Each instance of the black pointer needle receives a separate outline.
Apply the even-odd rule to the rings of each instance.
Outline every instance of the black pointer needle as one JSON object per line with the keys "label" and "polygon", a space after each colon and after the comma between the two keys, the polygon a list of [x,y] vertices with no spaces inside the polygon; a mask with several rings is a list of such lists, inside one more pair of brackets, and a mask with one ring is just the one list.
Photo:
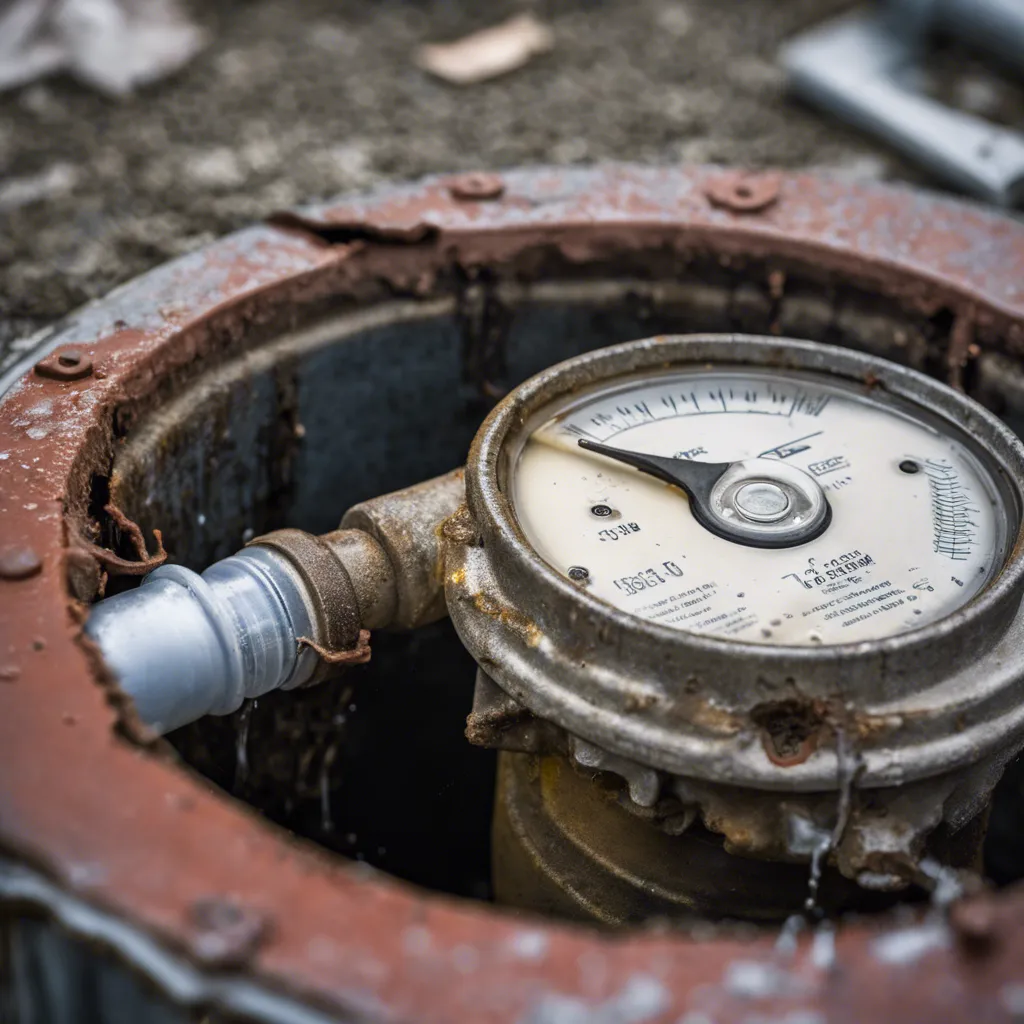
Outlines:
{"label": "black pointer needle", "polygon": [[[770,471],[766,473],[758,467],[767,460],[755,459],[728,463],[711,463],[664,457],[612,447],[584,439],[578,439],[579,447],[626,464],[683,490],[688,497],[690,510],[695,520],[711,533],[735,543],[764,548],[792,547],[813,541],[828,528],[832,518],[831,507],[819,484],[800,469],[772,462]],[[767,520],[758,520],[755,513],[736,504],[736,495],[742,493],[744,484],[760,481],[772,485],[788,499],[786,505]],[[723,485],[726,491],[735,491],[725,507],[714,511],[711,500],[712,495],[727,473],[730,477]],[[715,504],[726,499],[725,493]]]}
{"label": "black pointer needle", "polygon": [[709,505],[711,492],[715,484],[734,463],[708,463],[675,458],[657,456],[635,451],[626,450],[579,438],[578,443],[580,447],[622,462],[663,481],[681,488],[689,497],[694,517],[704,526],[720,534],[721,529],[712,516]]}

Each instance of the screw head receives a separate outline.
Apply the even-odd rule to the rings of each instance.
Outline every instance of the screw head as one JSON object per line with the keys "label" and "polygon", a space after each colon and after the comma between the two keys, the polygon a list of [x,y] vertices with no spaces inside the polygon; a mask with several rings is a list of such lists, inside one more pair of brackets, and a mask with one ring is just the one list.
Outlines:
{"label": "screw head", "polygon": [[85,378],[93,374],[93,364],[91,359],[83,353],[75,349],[68,349],[53,353],[40,361],[35,365],[34,370],[39,376],[62,381],[71,381]]}
{"label": "screw head", "polygon": [[485,201],[498,199],[504,194],[505,184],[499,175],[481,172],[473,172],[457,176],[448,183],[448,191],[454,199],[464,201]]}
{"label": "screw head", "polygon": [[198,900],[190,906],[189,917],[193,932],[192,951],[205,965],[227,968],[244,966],[268,936],[271,922],[261,911],[240,905],[224,897],[210,897]]}
{"label": "screw head", "polygon": [[38,554],[31,548],[27,546],[9,546],[0,550],[0,578],[10,580],[19,580],[31,577],[40,572],[42,567],[42,561]]}
{"label": "screw head", "polygon": [[590,577],[590,573],[588,569],[582,566],[573,566],[569,568],[567,575],[575,582],[584,582],[588,581]]}
{"label": "screw head", "polygon": [[913,460],[906,459],[900,462],[898,467],[900,471],[906,474],[916,474],[921,471],[921,467],[919,463]]}
{"label": "screw head", "polygon": [[705,195],[712,204],[735,213],[756,213],[765,209],[778,199],[781,180],[778,174],[751,174],[740,172],[731,172],[714,178],[705,188]]}
{"label": "screw head", "polygon": [[591,507],[591,512],[594,516],[603,518],[613,516],[613,509],[609,506],[605,504],[596,504]]}

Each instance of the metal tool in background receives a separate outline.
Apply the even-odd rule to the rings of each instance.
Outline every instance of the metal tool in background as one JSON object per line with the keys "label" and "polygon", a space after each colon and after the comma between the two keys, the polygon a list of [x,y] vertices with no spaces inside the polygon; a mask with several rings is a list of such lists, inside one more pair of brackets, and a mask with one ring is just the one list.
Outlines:
{"label": "metal tool in background", "polygon": [[892,0],[876,9],[862,8],[802,34],[785,45],[780,55],[794,92],[811,103],[879,137],[954,186],[997,205],[1008,207],[1024,204],[1024,135],[949,107],[916,91],[911,84],[932,30],[940,29],[1012,67],[1024,70],[1024,3],[1019,0]]}

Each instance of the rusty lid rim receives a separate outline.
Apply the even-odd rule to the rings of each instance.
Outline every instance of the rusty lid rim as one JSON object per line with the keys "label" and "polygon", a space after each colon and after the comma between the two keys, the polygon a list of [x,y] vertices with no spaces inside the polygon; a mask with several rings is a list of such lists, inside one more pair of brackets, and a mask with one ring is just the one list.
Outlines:
{"label": "rusty lid rim", "polygon": [[[0,846],[44,867],[62,892],[78,893],[190,957],[189,905],[221,892],[258,906],[276,922],[245,965],[259,983],[347,1013],[438,1020],[481,1011],[494,1020],[519,1020],[552,996],[582,1007],[604,1005],[642,976],[658,987],[661,1014],[669,1020],[696,1006],[698,988],[718,978],[722,1021],[749,1013],[723,982],[734,958],[771,960],[770,937],[746,947],[727,940],[701,944],[661,936],[607,938],[546,922],[523,925],[505,916],[424,894],[327,860],[210,793],[187,773],[124,742],[113,731],[115,714],[96,685],[104,670],[80,635],[64,578],[65,537],[59,516],[45,521],[17,509],[6,524],[13,539],[38,549],[44,569],[29,579],[0,582],[5,599],[17,603],[18,630],[0,627],[6,669],[18,670],[15,686],[0,680],[0,746],[11,764],[35,763],[31,781],[51,798],[34,800],[27,773],[7,772],[0,784]],[[0,486],[57,507],[80,500],[90,469],[102,463],[109,439],[107,416],[120,401],[144,397],[158,372],[191,366],[231,335],[229,327],[348,288],[364,277],[411,281],[451,262],[501,261],[538,244],[561,246],[583,260],[615,248],[665,244],[706,249],[728,258],[747,253],[806,260],[905,293],[906,302],[945,303],[957,317],[948,365],[956,373],[977,323],[1024,338],[1024,226],[967,204],[894,187],[843,184],[804,174],[780,174],[778,196],[767,208],[738,217],[709,203],[704,190],[720,168],[539,169],[504,173],[505,195],[501,203],[458,204],[439,178],[293,215],[288,225],[251,228],[152,272],[45,333],[35,359],[64,345],[83,353],[97,371],[91,378],[65,382],[19,376],[0,404]],[[891,961],[872,947],[872,925],[841,932],[836,952],[845,977],[862,981],[831,995],[822,978],[781,1005],[814,1012],[834,1004],[879,1019],[906,1020],[900,999],[912,992],[917,1019],[975,1020],[983,1005],[1009,1020],[996,983],[1014,980],[1013,943],[1007,942],[987,959],[983,992],[953,945],[938,943],[894,976]],[[59,414],[45,437],[31,437],[13,423],[44,395],[55,399]],[[329,243],[331,229],[359,224],[359,244]],[[580,977],[580,956],[602,966],[599,983]],[[959,987],[960,1001],[928,989],[938,977]],[[59,746],[63,753],[59,767],[34,755]],[[1007,897],[1017,921],[1024,920],[1024,904]],[[894,255],[890,240],[901,233],[906,246]],[[456,954],[472,948],[474,970]],[[121,800],[109,801],[107,785],[118,785]],[[32,476],[36,455],[47,462]]]}

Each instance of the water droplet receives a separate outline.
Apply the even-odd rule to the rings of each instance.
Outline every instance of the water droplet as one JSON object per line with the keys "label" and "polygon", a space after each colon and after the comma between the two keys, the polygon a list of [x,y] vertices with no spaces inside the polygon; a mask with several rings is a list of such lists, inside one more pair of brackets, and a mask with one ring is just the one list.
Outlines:
{"label": "water droplet", "polygon": [[242,706],[237,722],[236,747],[236,768],[234,786],[236,792],[244,783],[248,773],[248,767],[247,747],[251,715],[256,701],[249,701]]}

